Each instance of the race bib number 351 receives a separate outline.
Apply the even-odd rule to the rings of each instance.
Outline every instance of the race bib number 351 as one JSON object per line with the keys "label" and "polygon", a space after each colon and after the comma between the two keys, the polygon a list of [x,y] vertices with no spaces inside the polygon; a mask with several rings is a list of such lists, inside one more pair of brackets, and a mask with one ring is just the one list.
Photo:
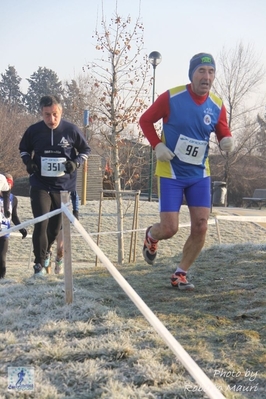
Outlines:
{"label": "race bib number 351", "polygon": [[208,143],[205,141],[198,140],[186,137],[187,136],[180,135],[175,148],[174,152],[180,160],[186,163],[192,164],[194,165],[198,165],[202,164]]}
{"label": "race bib number 351", "polygon": [[41,157],[41,175],[47,177],[59,177],[64,175],[65,173],[65,167],[64,163],[66,160],[66,158],[53,158],[49,157],[45,158],[46,157]]}

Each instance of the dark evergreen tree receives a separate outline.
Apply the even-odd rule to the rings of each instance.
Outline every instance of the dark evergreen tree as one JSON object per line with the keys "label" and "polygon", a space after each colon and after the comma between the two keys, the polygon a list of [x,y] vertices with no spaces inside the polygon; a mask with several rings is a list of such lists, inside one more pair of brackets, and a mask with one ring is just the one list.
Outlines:
{"label": "dark evergreen tree", "polygon": [[9,65],[4,74],[1,74],[0,89],[0,101],[4,104],[10,108],[10,107],[14,108],[15,106],[18,110],[23,108],[23,94],[20,90],[20,83],[22,79],[18,76],[17,72],[14,66]]}
{"label": "dark evergreen tree", "polygon": [[26,106],[29,112],[33,114],[37,115],[39,111],[39,102],[41,97],[45,95],[56,95],[62,98],[63,93],[62,83],[55,72],[45,67],[39,67],[37,71],[32,74],[27,80],[29,83],[29,87],[26,95],[25,96],[25,100]]}

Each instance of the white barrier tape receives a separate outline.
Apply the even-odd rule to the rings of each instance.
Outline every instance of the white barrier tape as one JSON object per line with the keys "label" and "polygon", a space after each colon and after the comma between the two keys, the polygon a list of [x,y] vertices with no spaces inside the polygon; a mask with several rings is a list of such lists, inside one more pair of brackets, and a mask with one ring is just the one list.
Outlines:
{"label": "white barrier tape", "polygon": [[45,220],[62,212],[62,209],[60,208],[55,210],[41,216],[24,222],[11,228],[0,231],[0,237],[6,235],[7,233],[11,233],[21,229],[37,223],[41,221]]}
{"label": "white barrier tape", "polygon": [[229,216],[221,215],[216,215],[215,218],[221,220],[237,221],[250,222],[266,222],[266,216],[245,216],[227,215]]}
{"label": "white barrier tape", "polygon": [[[20,230],[22,228],[26,222],[28,227],[29,223],[30,224],[35,221],[34,225],[36,223],[40,221],[42,221],[38,218],[30,220],[31,223],[27,221],[19,225],[13,227],[9,229],[2,230],[0,234],[0,236],[11,233],[11,236],[20,237],[21,237],[21,233],[15,233],[14,231]],[[107,231],[109,232],[89,233],[90,236],[104,235],[115,234],[120,234],[121,232],[119,231]],[[124,230],[122,231],[123,234],[141,231],[146,231],[147,228],[145,227],[146,228],[128,230]],[[186,224],[181,224],[180,223],[179,228],[186,227],[190,227],[191,223],[184,223]],[[209,226],[210,225],[214,225],[216,220],[212,219],[208,221]],[[26,238],[32,238],[32,234],[28,234]],[[80,234],[72,234],[72,236],[80,236]],[[62,212],[60,208],[60,212],[56,212],[58,213]],[[51,212],[48,214],[47,215],[51,215]],[[43,220],[46,219],[45,217]]]}
{"label": "white barrier tape", "polygon": [[[103,235],[114,234],[119,234],[122,232],[120,231],[108,231],[108,232],[90,233],[88,234],[91,236]],[[123,230],[122,233],[129,233],[133,232],[146,231],[147,229],[147,227],[139,229],[126,230]],[[184,223],[186,224],[181,224],[180,223],[179,228],[186,227],[190,227],[191,225],[191,223]],[[214,225],[216,224],[215,219],[212,219],[208,221],[208,225]]]}
{"label": "white barrier tape", "polygon": [[[33,225],[44,220],[48,219],[53,216],[58,215],[56,214],[62,213],[62,209],[60,208],[55,210],[38,217],[33,219],[31,219],[21,223],[21,224],[11,227],[8,229],[6,229],[0,230],[0,237],[14,232],[27,227],[33,224]],[[70,203],[69,203],[64,204],[69,207]]]}
{"label": "white barrier tape", "polygon": [[[11,236],[16,237],[22,237],[21,233],[14,233],[14,232],[10,234]],[[32,238],[32,235],[31,234],[27,234],[27,236],[23,239]],[[6,230],[6,234],[10,233],[9,232],[9,228],[7,232]]]}
{"label": "white barrier tape", "polygon": [[211,399],[226,399],[212,381],[208,377],[166,328],[145,303],[118,271],[93,240],[80,223],[72,214],[66,206],[62,204],[63,211],[70,221],[79,232],[113,277],[149,322],[170,348],[203,390]]}
{"label": "white barrier tape", "polygon": [[[31,225],[47,219],[53,216],[62,212],[61,208],[50,212],[37,218],[29,220],[24,222],[19,225],[0,231],[0,237],[6,234],[10,234],[16,236],[20,236],[20,233],[14,234],[14,232]],[[216,219],[221,220],[249,222],[266,222],[266,217],[260,216],[243,216],[227,215],[229,216],[221,215],[216,215],[214,219],[208,220],[208,225],[212,225],[216,224]],[[102,235],[115,234],[120,234],[120,231],[107,231],[109,232],[91,233],[88,235],[92,236]],[[144,229],[124,230],[123,229],[123,233],[128,233],[140,231],[146,231],[146,228],[142,228]],[[186,227],[190,227],[190,223],[179,224],[179,228]],[[29,235],[25,238],[30,238],[33,236]]]}

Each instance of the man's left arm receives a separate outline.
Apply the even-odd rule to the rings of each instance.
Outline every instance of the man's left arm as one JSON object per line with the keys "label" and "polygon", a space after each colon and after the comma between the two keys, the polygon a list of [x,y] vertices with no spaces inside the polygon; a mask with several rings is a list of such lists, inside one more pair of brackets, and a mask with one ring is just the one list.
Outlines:
{"label": "man's left arm", "polygon": [[74,147],[76,151],[76,155],[74,159],[68,160],[64,163],[65,165],[65,169],[66,173],[72,173],[78,168],[87,160],[91,150],[81,131],[77,129],[75,137],[75,142],[74,140],[73,147]]}
{"label": "man's left arm", "polygon": [[89,155],[91,151],[91,149],[88,144],[86,140],[81,131],[78,130],[77,134],[76,143],[75,141],[74,146],[75,148],[77,153],[76,158],[72,161],[76,162],[77,166],[78,167],[84,163],[88,158]]}
{"label": "man's left arm", "polygon": [[217,124],[215,128],[215,132],[220,146],[221,151],[229,152],[233,151],[234,147],[234,143],[232,135],[227,122],[226,110],[224,105],[222,105],[220,116]]}
{"label": "man's left arm", "polygon": [[[13,196],[12,205],[12,223],[13,221],[14,225],[18,225],[21,224],[20,220],[18,216],[17,211],[18,201],[16,196]],[[27,235],[27,230],[24,228],[23,228],[19,230],[22,235],[22,239],[24,239]]]}

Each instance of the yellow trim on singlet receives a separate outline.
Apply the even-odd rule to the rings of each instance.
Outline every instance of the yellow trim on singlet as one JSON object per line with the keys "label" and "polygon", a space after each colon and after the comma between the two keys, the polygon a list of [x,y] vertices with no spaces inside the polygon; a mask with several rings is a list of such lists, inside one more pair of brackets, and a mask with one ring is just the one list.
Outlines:
{"label": "yellow trim on singlet", "polygon": [[223,102],[222,99],[221,99],[214,94],[215,93],[210,92],[209,95],[209,96],[216,105],[221,109],[222,107]]}
{"label": "yellow trim on singlet", "polygon": [[170,97],[174,97],[173,96],[182,92],[187,91],[186,85],[182,85],[184,86],[179,86],[169,89]]}
{"label": "yellow trim on singlet", "polygon": [[210,175],[210,169],[209,156],[208,156],[205,161],[205,173],[204,177],[209,177]]}

